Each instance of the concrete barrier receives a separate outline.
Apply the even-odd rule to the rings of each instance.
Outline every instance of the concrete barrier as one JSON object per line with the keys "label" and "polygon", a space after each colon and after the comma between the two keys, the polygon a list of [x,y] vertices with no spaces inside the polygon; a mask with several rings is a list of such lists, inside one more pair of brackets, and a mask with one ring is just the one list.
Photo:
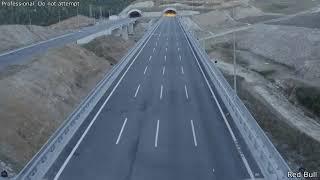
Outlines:
{"label": "concrete barrier", "polygon": [[202,49],[200,44],[193,35],[192,31],[188,29],[186,24],[180,23],[187,37],[191,47],[194,51],[198,59],[206,72],[206,76],[212,83],[217,91],[219,96],[226,107],[232,118],[236,126],[240,132],[251,153],[259,166],[266,180],[282,180],[287,179],[287,173],[291,171],[289,167],[280,154],[269,139],[245,106],[237,95],[236,95],[231,87],[217,67],[211,62],[210,58],[204,50]]}
{"label": "concrete barrier", "polygon": [[134,33],[133,28],[133,24],[135,23],[135,19],[132,20],[121,24],[117,24],[110,27],[106,29],[93,34],[87,36],[78,40],[77,39],[77,44],[86,44],[90,42],[94,39],[100,37],[104,35],[110,35],[113,33],[115,33],[116,36],[121,36],[123,39],[128,40],[128,32],[130,28],[130,32]]}
{"label": "concrete barrier", "polygon": [[49,139],[36,155],[29,162],[16,177],[12,179],[19,180],[35,180],[44,179],[45,175],[52,166],[67,145],[97,104],[107,91],[112,85],[115,80],[130,62],[139,50],[148,39],[159,23],[156,23],[139,41],[121,60],[111,71],[107,73],[104,77],[82,102],[69,116],[64,122]]}
{"label": "concrete barrier", "polygon": [[105,35],[109,35],[113,32],[109,29],[105,30],[104,30],[94,34],[92,34],[81,39],[77,40],[77,44],[81,44],[80,45],[89,43],[90,42],[94,39],[101,36]]}

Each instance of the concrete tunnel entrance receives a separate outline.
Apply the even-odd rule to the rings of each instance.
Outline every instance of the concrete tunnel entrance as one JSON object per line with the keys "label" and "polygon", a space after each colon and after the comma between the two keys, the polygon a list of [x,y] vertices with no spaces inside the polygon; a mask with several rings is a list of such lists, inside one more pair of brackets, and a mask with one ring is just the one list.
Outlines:
{"label": "concrete tunnel entrance", "polygon": [[130,10],[128,13],[128,17],[131,18],[137,18],[142,16],[142,11],[141,11],[137,9],[132,9],[134,10]]}
{"label": "concrete tunnel entrance", "polygon": [[173,8],[166,8],[163,12],[163,14],[164,16],[173,17],[177,15],[177,10]]}

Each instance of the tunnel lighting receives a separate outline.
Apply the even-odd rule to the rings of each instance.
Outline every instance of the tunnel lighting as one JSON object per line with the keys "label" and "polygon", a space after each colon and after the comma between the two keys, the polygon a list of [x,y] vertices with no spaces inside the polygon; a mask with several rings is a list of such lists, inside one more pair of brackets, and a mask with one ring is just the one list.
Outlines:
{"label": "tunnel lighting", "polygon": [[164,16],[171,17],[177,16],[175,15],[177,14],[176,11],[172,10],[167,10],[166,12],[165,10]]}
{"label": "tunnel lighting", "polygon": [[173,13],[165,13],[165,16],[169,17],[173,17],[177,15]]}

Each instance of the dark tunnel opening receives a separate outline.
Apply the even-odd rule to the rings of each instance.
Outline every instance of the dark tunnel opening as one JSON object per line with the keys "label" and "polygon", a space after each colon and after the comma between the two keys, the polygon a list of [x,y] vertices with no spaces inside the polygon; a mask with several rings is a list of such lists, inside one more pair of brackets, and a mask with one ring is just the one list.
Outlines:
{"label": "dark tunnel opening", "polygon": [[164,14],[166,15],[164,16],[176,16],[177,12],[174,10],[169,9],[171,10],[166,10]]}
{"label": "dark tunnel opening", "polygon": [[137,18],[142,16],[140,12],[136,11],[131,12],[129,14],[129,18]]}

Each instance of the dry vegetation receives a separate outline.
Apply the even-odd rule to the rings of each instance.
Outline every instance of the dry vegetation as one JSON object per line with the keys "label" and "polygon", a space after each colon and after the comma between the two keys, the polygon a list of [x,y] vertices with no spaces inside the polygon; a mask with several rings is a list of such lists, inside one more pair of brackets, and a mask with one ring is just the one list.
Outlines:
{"label": "dry vegetation", "polygon": [[38,26],[30,25],[32,26],[26,25],[0,25],[0,52],[1,52],[13,49],[31,44],[36,42],[45,40],[61,34],[63,32],[53,30],[50,28]]}
{"label": "dry vegetation", "polygon": [[71,18],[64,20],[59,23],[48,26],[24,25],[0,25],[0,52],[15,49],[21,47],[41,41],[43,41],[66,33],[69,31],[74,30],[80,27],[84,27],[88,26],[93,25],[94,21],[93,19],[83,16],[76,16]]}
{"label": "dry vegetation", "polygon": [[0,149],[0,159],[6,163],[9,168],[15,172],[23,166],[39,149],[52,133],[61,123],[66,117],[80,102],[110,68],[121,59],[121,58],[134,43],[134,40],[124,41],[119,37],[109,36],[105,36],[91,42],[83,47],[72,45],[50,50],[43,55],[33,58],[32,62],[23,66],[9,66],[6,70],[1,73],[0,82],[1,86],[0,91],[0,140],[1,144]]}
{"label": "dry vegetation", "polygon": [[[319,115],[320,103],[319,97],[320,91],[320,56],[319,52],[320,32],[317,25],[317,21],[312,20],[319,18],[319,13],[312,11],[320,6],[318,1],[267,1],[258,0],[254,1],[242,1],[241,5],[235,6],[235,15],[231,8],[222,8],[192,17],[193,21],[197,23],[198,27],[189,21],[190,26],[194,28],[200,38],[244,26],[248,26],[247,23],[255,23],[282,16],[312,9],[309,13],[301,15],[282,21],[266,24],[255,25],[251,28],[236,33],[236,40],[239,86],[239,94],[256,119],[294,170],[302,166],[312,171],[319,170],[320,164],[320,119]],[[206,49],[210,56],[219,59],[218,66],[224,73],[232,86],[232,78],[233,68],[232,33],[218,38],[206,40]]]}
{"label": "dry vegetation", "polygon": [[[293,169],[303,166],[312,171],[320,167],[320,123],[319,119],[320,99],[320,55],[318,50],[320,41],[320,31],[315,21],[310,21],[310,17],[316,20],[319,15],[315,13],[310,14],[271,24],[262,24],[236,34],[238,63],[239,95],[270,138]],[[23,66],[12,66],[0,73],[0,134],[0,159],[15,170],[21,168],[25,163],[40,147],[54,130],[74,108],[103,75],[126,51],[138,37],[132,37],[130,41],[126,42],[114,37],[102,37],[82,47],[71,45],[62,48],[51,50],[43,55],[35,58],[30,64]],[[191,27],[196,30],[199,37],[203,37],[235,28],[277,17],[319,7],[319,0],[273,0],[269,1],[261,0],[243,0],[239,1],[215,0],[212,4],[207,4],[203,1],[172,1],[178,9],[195,9],[203,13],[187,20]],[[219,59],[218,65],[232,85],[232,44],[230,34],[216,39],[211,39],[205,42],[207,51],[210,56]],[[2,50],[18,47],[51,37],[51,30],[40,28],[36,33],[30,32],[27,26],[16,28],[18,33],[24,31],[31,34],[21,37],[33,37],[18,44],[17,38],[7,30],[1,30],[8,27],[0,26],[0,37]],[[146,3],[140,3],[142,10],[155,10],[163,9],[165,1],[160,1],[154,4]],[[71,23],[67,22],[51,26],[55,29],[63,30],[76,28],[76,17]],[[141,35],[147,23],[138,26]],[[90,25],[91,19],[84,19],[84,26]],[[41,31],[49,31],[42,36]],[[235,7],[235,14],[232,13],[232,7]]]}
{"label": "dry vegetation", "polygon": [[73,30],[78,28],[83,27],[89,26],[94,24],[95,20],[93,18],[85,17],[87,16],[78,15],[62,21],[59,23],[54,24],[49,26],[51,29],[58,30]]}

